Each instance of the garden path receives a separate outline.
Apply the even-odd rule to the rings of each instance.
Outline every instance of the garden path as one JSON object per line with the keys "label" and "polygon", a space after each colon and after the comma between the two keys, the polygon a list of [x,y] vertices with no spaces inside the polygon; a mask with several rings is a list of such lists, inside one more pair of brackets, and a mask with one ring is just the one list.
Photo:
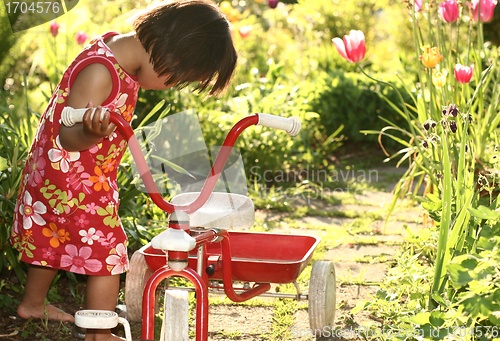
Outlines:
{"label": "garden path", "polygon": [[[380,169],[375,182],[351,184],[351,188],[357,188],[354,195],[344,192],[345,196],[330,200],[316,200],[306,201],[302,198],[291,202],[292,211],[256,210],[256,223],[253,229],[278,233],[289,233],[319,236],[323,239],[314,252],[313,261],[322,260],[334,262],[337,280],[337,305],[335,327],[344,337],[323,339],[328,340],[362,340],[352,331],[366,325],[379,323],[378,319],[363,311],[354,315],[350,312],[357,304],[374,296],[394,263],[407,235],[423,227],[421,213],[417,205],[413,206],[406,202],[401,203],[385,225],[388,208],[393,197],[390,192],[401,175],[401,170],[390,168]],[[278,341],[294,341],[315,340],[307,335],[309,329],[307,301],[258,297],[242,304],[236,305],[222,296],[210,295],[209,340]],[[36,321],[20,321],[11,311],[0,315],[0,335],[2,340],[14,340],[53,339],[55,329],[59,340],[75,340],[70,337],[71,326],[50,322],[48,326]],[[61,280],[58,290],[61,294],[66,293],[65,301],[59,304],[63,309],[73,312],[81,308],[81,302],[76,302],[67,287],[68,281]],[[307,293],[311,266],[307,266],[298,280],[302,292]],[[133,341],[140,341],[140,323],[132,323]],[[271,288],[283,292],[296,292],[292,285]],[[14,299],[20,299],[18,292],[10,291]],[[84,285],[77,289],[82,293]]]}
{"label": "garden path", "polygon": [[[335,320],[335,328],[341,331],[345,337],[331,337],[324,340],[363,340],[352,331],[365,325],[378,323],[377,318],[364,312],[354,315],[349,312],[360,302],[376,294],[380,284],[387,274],[408,234],[422,228],[422,213],[418,206],[406,202],[401,204],[386,223],[387,210],[393,198],[391,191],[401,173],[401,169],[383,168],[380,173],[386,176],[377,178],[377,183],[368,184],[369,189],[355,195],[354,200],[342,200],[337,204],[329,204],[314,202],[308,203],[314,208],[319,208],[323,212],[349,212],[349,214],[329,215],[306,215],[296,219],[293,212],[278,212],[257,210],[256,215],[257,224],[266,226],[269,232],[313,235],[322,237],[322,241],[315,254],[314,260],[326,260],[334,262],[337,280],[337,308]],[[249,305],[234,305],[227,301],[214,302],[210,309],[209,340],[314,340],[307,336],[309,326],[306,302],[299,302],[285,313],[267,300],[259,298]],[[281,328],[297,331],[286,335],[276,331]],[[301,282],[302,275],[299,279],[302,291],[307,292],[307,282]],[[298,337],[299,331],[304,337]]]}

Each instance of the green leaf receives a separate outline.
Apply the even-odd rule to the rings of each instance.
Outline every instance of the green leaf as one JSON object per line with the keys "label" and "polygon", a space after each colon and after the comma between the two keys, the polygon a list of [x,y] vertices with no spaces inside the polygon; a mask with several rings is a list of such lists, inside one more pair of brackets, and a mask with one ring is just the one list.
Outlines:
{"label": "green leaf", "polygon": [[478,207],[478,210],[487,215],[491,218],[488,219],[492,220],[495,220],[500,218],[500,213],[485,206],[482,205]]}
{"label": "green leaf", "polygon": [[[166,100],[163,100],[158,103],[141,122],[137,129],[141,127],[148,122],[149,119],[158,111],[162,108]],[[169,106],[160,116],[158,119],[162,118],[169,110]]]}
{"label": "green leaf", "polygon": [[449,335],[449,330],[446,328],[437,328],[433,326],[429,323],[428,323],[424,325],[421,325],[419,329],[418,328],[419,334],[417,334],[426,338],[424,339],[439,340],[440,340]]}
{"label": "green leaf", "polygon": [[352,314],[356,314],[364,310],[372,304],[372,303],[366,300],[361,300],[363,301],[358,302],[354,308],[351,311]]}
{"label": "green leaf", "polygon": [[491,238],[480,237],[477,243],[477,247],[478,249],[487,250],[491,251],[500,246],[500,236],[496,236]]}
{"label": "green leaf", "polygon": [[495,325],[499,326],[500,324],[500,311],[493,311],[489,317],[488,316],[488,320],[494,324]]}
{"label": "green leaf", "polygon": [[432,295],[432,297],[437,303],[446,308],[450,307],[449,306],[449,304],[445,301],[443,297],[435,293],[435,294]]}
{"label": "green leaf", "polygon": [[468,209],[471,214],[475,217],[479,219],[486,219],[486,220],[490,219],[490,216],[479,210],[471,207],[468,208]]}
{"label": "green leaf", "polygon": [[429,322],[436,328],[441,326],[444,324],[445,320],[443,317],[445,317],[445,313],[438,311],[434,311],[430,314],[429,318]]}
{"label": "green leaf", "polygon": [[441,209],[442,207],[442,201],[437,202],[427,201],[429,202],[424,202],[421,204],[424,209],[428,211],[437,211]]}
{"label": "green leaf", "polygon": [[455,288],[460,288],[475,279],[469,274],[469,270],[465,268],[459,264],[453,262],[448,265],[448,272],[450,276],[450,280],[452,284]]}
{"label": "green leaf", "polygon": [[429,312],[421,312],[423,313],[418,313],[417,315],[409,317],[410,322],[411,322],[418,325],[424,325],[430,323],[430,319],[431,313]]}
{"label": "green leaf", "polygon": [[471,314],[473,318],[480,317],[488,317],[495,308],[494,304],[492,303],[490,298],[473,294],[459,303],[464,306],[464,310],[470,314]]}
{"label": "green leaf", "polygon": [[6,159],[2,157],[0,157],[0,172],[3,171],[8,168],[8,166],[7,159]]}
{"label": "green leaf", "polygon": [[397,295],[394,293],[395,294],[390,294],[387,290],[383,289],[378,289],[376,293],[376,298],[387,301],[393,301],[397,299]]}

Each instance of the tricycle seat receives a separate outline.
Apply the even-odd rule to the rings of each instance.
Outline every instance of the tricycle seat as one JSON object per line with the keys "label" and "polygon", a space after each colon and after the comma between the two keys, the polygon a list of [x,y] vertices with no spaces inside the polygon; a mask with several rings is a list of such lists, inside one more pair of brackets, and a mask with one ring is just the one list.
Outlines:
{"label": "tricycle seat", "polygon": [[[246,196],[240,194],[219,192],[213,192],[205,204],[200,209],[190,215],[190,227],[217,228],[221,229],[246,228],[251,227],[255,222],[255,218],[254,205],[252,200]],[[177,205],[186,205],[191,203],[199,196],[199,192],[191,192],[177,195],[171,199],[171,203]]]}

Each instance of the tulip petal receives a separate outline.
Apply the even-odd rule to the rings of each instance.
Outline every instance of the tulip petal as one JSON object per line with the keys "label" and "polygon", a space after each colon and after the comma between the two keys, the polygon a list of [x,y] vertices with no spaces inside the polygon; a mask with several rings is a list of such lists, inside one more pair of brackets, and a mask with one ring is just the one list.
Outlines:
{"label": "tulip petal", "polygon": [[331,39],[340,55],[345,59],[349,61],[349,60],[346,53],[345,46],[343,40],[337,37],[338,38]]}
{"label": "tulip petal", "polygon": [[360,61],[364,58],[366,50],[365,45],[365,37],[363,32],[358,30],[351,30],[348,36],[344,36],[344,43],[347,55],[349,59],[348,60],[354,63],[356,63]]}

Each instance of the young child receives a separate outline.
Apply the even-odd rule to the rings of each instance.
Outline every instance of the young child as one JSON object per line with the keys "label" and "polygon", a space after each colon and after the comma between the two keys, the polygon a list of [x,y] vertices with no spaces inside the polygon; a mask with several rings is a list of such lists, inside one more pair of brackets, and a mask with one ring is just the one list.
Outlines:
{"label": "young child", "polygon": [[[227,88],[234,72],[237,56],[232,40],[229,23],[216,5],[206,0],[188,0],[162,4],[139,15],[134,22],[134,32],[123,34],[112,32],[93,38],[68,68],[41,118],[25,169],[17,205],[11,240],[24,262],[30,263],[24,297],[17,310],[21,318],[47,318],[74,322],[74,317],[45,302],[48,290],[59,268],[88,276],[85,296],[87,309],[115,310],[119,288],[119,275],[128,270],[127,239],[118,216],[118,190],[116,182],[116,172],[122,156],[127,147],[124,137],[109,120],[109,112],[100,123],[98,114],[90,119],[92,109],[87,110],[83,123],[69,128],[62,125],[60,120],[63,107],[84,108],[97,107],[96,114],[105,107],[122,115],[127,121],[131,121],[139,88],[152,89],[182,88],[197,81],[196,91],[210,88],[208,95],[216,95]],[[86,340],[111,340],[117,338],[108,330],[86,330]]]}

